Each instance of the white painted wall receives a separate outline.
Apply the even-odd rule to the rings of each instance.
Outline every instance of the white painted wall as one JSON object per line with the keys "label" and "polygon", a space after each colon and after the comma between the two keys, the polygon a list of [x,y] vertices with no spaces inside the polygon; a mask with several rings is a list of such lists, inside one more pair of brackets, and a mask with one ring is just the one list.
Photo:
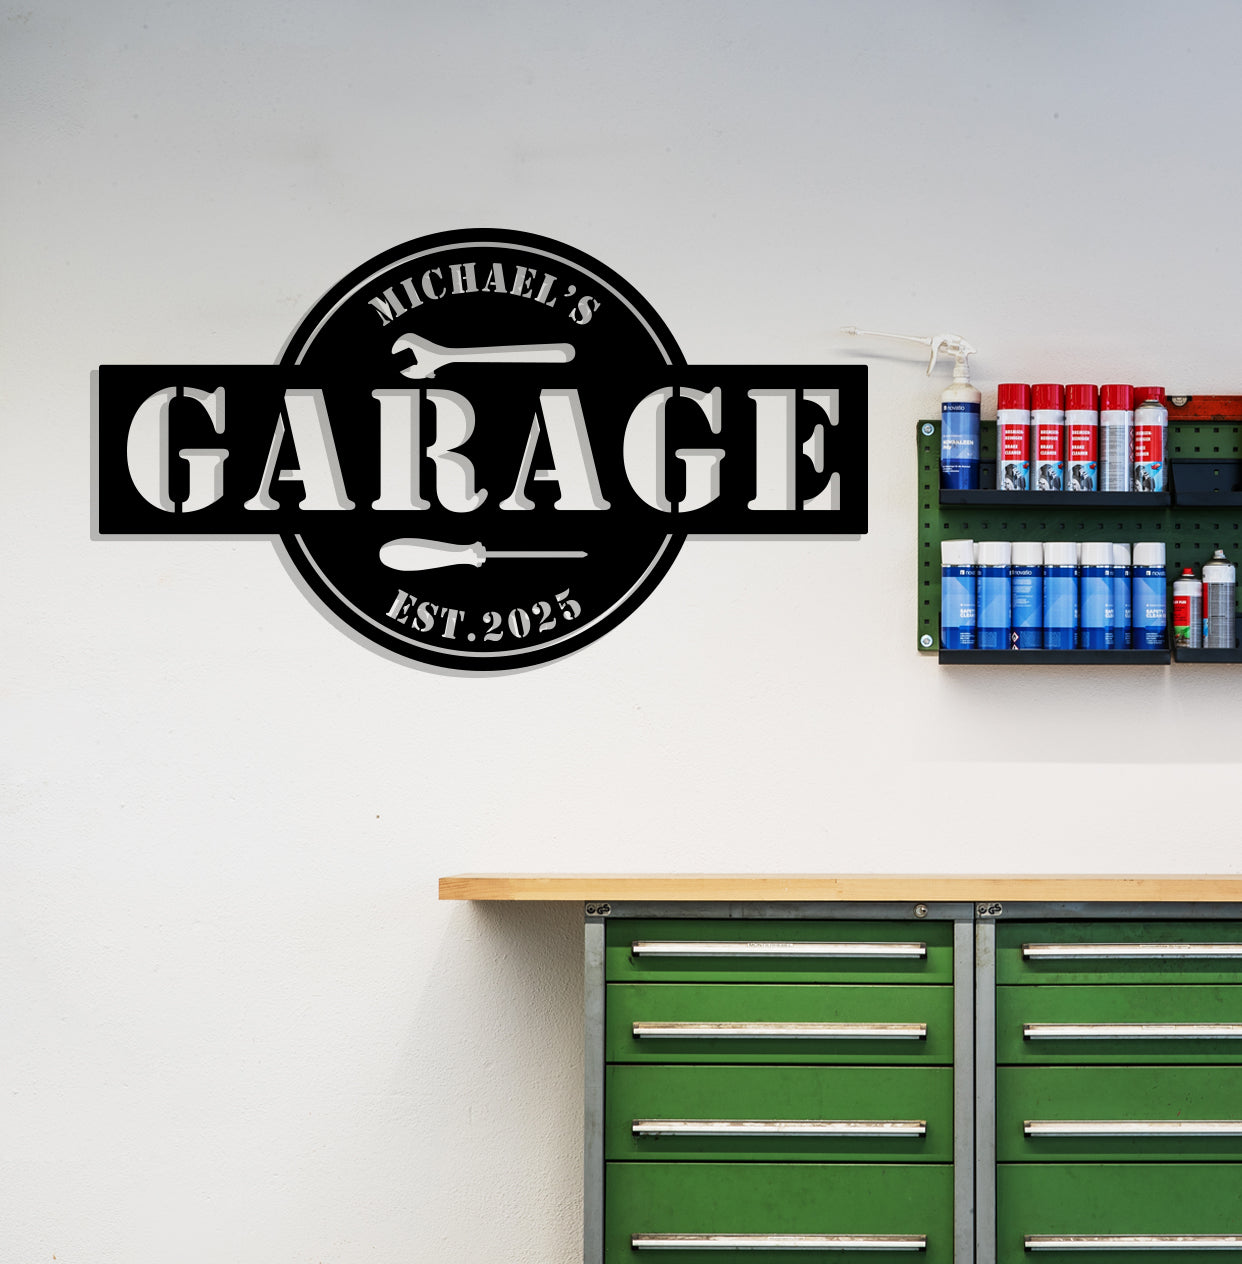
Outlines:
{"label": "white painted wall", "polygon": [[[915,419],[933,413],[946,377],[929,382],[914,350],[846,343],[839,325],[961,333],[975,342],[986,415],[998,380],[1152,380],[1181,391],[1239,393],[1241,10],[1233,3],[596,3],[10,1],[0,11],[3,287],[0,303],[6,765],[0,931],[0,1264],[464,1262],[560,1264],[578,1253],[581,993],[575,908],[440,905],[436,877],[471,870],[1238,872],[1239,677],[1234,669],[948,671],[915,654]],[[89,538],[89,378],[100,362],[270,362],[313,299],[366,257],[426,232],[484,224],[541,232],[594,254],[635,284],[667,320],[691,362],[839,362],[864,354],[871,371],[871,533],[858,544],[690,542],[656,594],[622,626],[571,659],[515,677],[451,679],[396,665],[345,637],[311,608],[266,543],[92,542]]]}

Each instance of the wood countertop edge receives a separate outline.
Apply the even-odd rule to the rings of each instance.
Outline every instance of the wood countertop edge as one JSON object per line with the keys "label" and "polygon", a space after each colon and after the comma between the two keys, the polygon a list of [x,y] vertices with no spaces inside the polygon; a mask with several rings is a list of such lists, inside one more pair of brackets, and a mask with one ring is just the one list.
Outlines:
{"label": "wood countertop edge", "polygon": [[439,878],[440,900],[510,901],[707,901],[805,902],[913,900],[922,901],[1213,902],[1242,902],[1242,875],[828,875],[806,874],[591,874],[483,873],[453,875]]}

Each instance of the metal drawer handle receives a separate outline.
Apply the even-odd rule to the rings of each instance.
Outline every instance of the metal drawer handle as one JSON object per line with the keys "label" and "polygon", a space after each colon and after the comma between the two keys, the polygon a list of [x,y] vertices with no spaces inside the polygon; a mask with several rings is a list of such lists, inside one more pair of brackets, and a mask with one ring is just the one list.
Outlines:
{"label": "metal drawer handle", "polygon": [[724,1234],[633,1234],[631,1238],[632,1249],[691,1250],[826,1250],[921,1251],[926,1249],[927,1235]]}
{"label": "metal drawer handle", "polygon": [[916,1137],[926,1135],[927,1126],[923,1120],[681,1120],[637,1119],[632,1122],[633,1135],[660,1137],[693,1136],[775,1136],[782,1137],[805,1136]]}
{"label": "metal drawer handle", "polygon": [[1027,1251],[1053,1250],[1237,1250],[1242,1248],[1242,1235],[1207,1235],[1026,1235],[1024,1245]]}
{"label": "metal drawer handle", "polygon": [[1030,1137],[1091,1137],[1134,1136],[1169,1137],[1182,1136],[1242,1136],[1242,1120],[1208,1120],[1174,1119],[1167,1120],[1024,1120],[1024,1134]]}
{"label": "metal drawer handle", "polygon": [[1077,1024],[1028,1023],[1023,1025],[1023,1039],[1242,1039],[1242,1023],[1145,1023]]}
{"label": "metal drawer handle", "polygon": [[927,958],[926,944],[915,942],[799,942],[633,941],[632,949],[633,956],[666,957],[782,958]]}
{"label": "metal drawer handle", "polygon": [[1078,943],[1068,944],[1030,943],[1022,945],[1023,959],[1113,959],[1122,960],[1145,959],[1242,959],[1242,943],[1161,943],[1105,944]]}
{"label": "metal drawer handle", "polygon": [[877,1023],[757,1022],[634,1022],[632,1026],[634,1038],[824,1039],[926,1039],[927,1023]]}

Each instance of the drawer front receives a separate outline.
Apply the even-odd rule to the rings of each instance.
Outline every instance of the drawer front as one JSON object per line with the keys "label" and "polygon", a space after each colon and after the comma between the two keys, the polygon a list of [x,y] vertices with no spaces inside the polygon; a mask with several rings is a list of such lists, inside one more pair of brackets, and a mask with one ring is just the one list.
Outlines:
{"label": "drawer front", "polygon": [[[872,1262],[920,1256],[930,1264],[953,1264],[952,1170],[940,1165],[614,1163],[607,1166],[606,1264],[632,1264],[643,1258],[699,1264],[724,1258],[750,1264],[790,1264],[794,1261]],[[706,1244],[722,1234],[732,1239],[732,1249],[709,1249]],[[762,1241],[775,1234],[780,1244]],[[887,1242],[868,1241],[879,1236]]]}
{"label": "drawer front", "polygon": [[997,1158],[1003,1162],[1060,1161],[1225,1161],[1242,1159],[1242,1066],[1098,1066],[1094,1067],[1000,1067],[997,1073]]}
{"label": "drawer front", "polygon": [[918,1065],[951,1065],[953,1052],[953,989],[948,987],[872,987],[843,985],[705,984],[607,984],[606,1052],[608,1062]]}
{"label": "drawer front", "polygon": [[953,1162],[951,1068],[808,1067],[620,1065],[609,1067],[606,1082],[607,1113],[606,1158],[613,1160],[645,1160],[853,1162]]}
{"label": "drawer front", "polygon": [[1187,983],[1197,984],[1242,983],[1242,925],[1236,922],[1104,922],[1096,923],[999,923],[996,932],[997,979],[1000,984]]}
{"label": "drawer front", "polygon": [[[1032,1257],[1056,1264],[1086,1259],[1118,1262],[1158,1257],[1162,1264],[1203,1264],[1225,1250],[1242,1251],[1242,1164],[1012,1164],[999,1167],[997,1177],[997,1264],[1032,1264]],[[1179,1249],[1169,1238],[1189,1238]],[[1065,1242],[1080,1237],[1097,1241]],[[1118,1238],[1140,1241],[1108,1242]]]}
{"label": "drawer front", "polygon": [[1039,987],[1007,986],[997,988],[997,1060],[1002,1063],[1093,1064],[1227,1064],[1242,1063],[1242,985],[1121,985],[1112,987],[1055,985]]}
{"label": "drawer front", "polygon": [[830,982],[891,984],[952,983],[952,926],[948,923],[853,922],[623,919],[606,924],[606,977],[612,981],[770,982]]}

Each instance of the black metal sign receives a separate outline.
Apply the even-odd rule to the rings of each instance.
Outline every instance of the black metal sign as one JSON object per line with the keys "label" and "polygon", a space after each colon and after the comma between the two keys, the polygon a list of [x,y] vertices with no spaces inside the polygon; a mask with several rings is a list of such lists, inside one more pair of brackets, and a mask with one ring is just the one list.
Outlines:
{"label": "black metal sign", "polygon": [[513,232],[478,230],[423,237],[372,259],[333,287],[301,322],[275,366],[103,366],[98,372],[95,529],[100,537],[246,537],[275,539],[316,601],[362,639],[419,663],[460,670],[514,669],[559,658],[615,627],[651,593],[689,535],[797,536],[866,533],[866,369],[862,366],[688,366],[664,323],[632,287],[596,260],[556,241]]}

